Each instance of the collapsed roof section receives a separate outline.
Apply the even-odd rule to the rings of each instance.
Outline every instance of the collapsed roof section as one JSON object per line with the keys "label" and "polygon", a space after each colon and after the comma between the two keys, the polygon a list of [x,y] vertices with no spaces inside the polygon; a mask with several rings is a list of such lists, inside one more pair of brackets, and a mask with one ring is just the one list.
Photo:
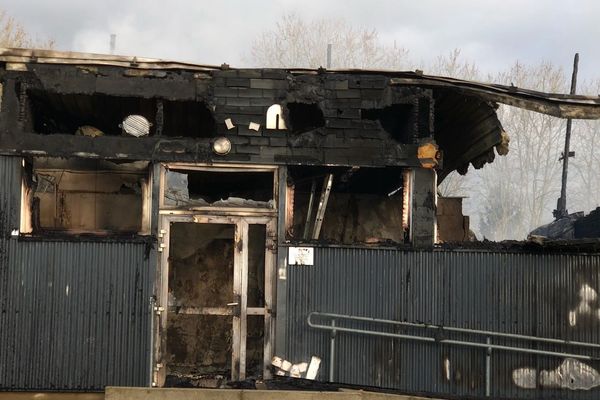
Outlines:
{"label": "collapsed roof section", "polygon": [[[211,147],[216,137],[226,137],[233,145],[225,161],[268,163],[379,166],[418,166],[417,147],[424,142],[435,140],[443,155],[438,172],[440,180],[454,170],[465,173],[470,165],[479,168],[494,159],[496,153],[507,154],[508,139],[496,114],[497,102],[563,118],[600,118],[600,98],[543,93],[514,87],[424,75],[418,72],[305,69],[235,69],[225,65],[218,67],[146,58],[22,49],[0,49],[0,81],[4,88],[3,108],[0,104],[0,153],[31,153],[52,156],[91,156],[118,159],[215,161]],[[120,136],[119,124],[128,114],[140,114],[150,121],[151,130],[148,136],[135,141]],[[64,137],[68,133],[91,131],[90,124],[96,137]],[[275,122],[265,120],[271,105],[277,105]]]}

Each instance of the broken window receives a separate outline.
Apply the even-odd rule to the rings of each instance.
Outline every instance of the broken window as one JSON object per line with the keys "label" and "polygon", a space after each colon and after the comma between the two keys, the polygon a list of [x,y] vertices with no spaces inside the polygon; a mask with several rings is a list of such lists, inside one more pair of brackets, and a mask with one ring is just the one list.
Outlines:
{"label": "broken window", "polygon": [[145,234],[149,233],[150,214],[148,162],[134,162],[118,164],[107,160],[72,159],[60,159],[36,157],[25,168],[23,191],[21,233],[59,232],[82,233],[136,233]]}
{"label": "broken window", "polygon": [[74,134],[94,137],[123,135],[123,121],[130,116],[141,116],[150,123],[149,135],[158,134],[171,137],[181,137],[200,138],[213,137],[216,133],[216,123],[212,112],[203,102],[189,101],[173,101],[150,99],[138,97],[113,96],[101,94],[65,94],[36,89],[32,89],[27,92],[32,126],[30,127],[35,133],[46,134]]}
{"label": "broken window", "polygon": [[322,111],[317,104],[311,104],[295,102],[286,104],[289,112],[289,121],[290,129],[294,132],[304,132],[325,126],[325,120]]}
{"label": "broken window", "polygon": [[165,170],[163,206],[168,207],[179,207],[190,208],[211,206],[216,207],[242,207],[274,209],[274,171],[270,171],[248,169],[230,170],[209,170],[187,170],[174,168]]}
{"label": "broken window", "polygon": [[393,105],[378,109],[361,109],[361,115],[363,119],[379,121],[383,130],[389,134],[391,138],[401,143],[412,143],[414,138],[415,133],[414,126],[416,122],[416,118],[413,105],[408,104],[393,104]]}
{"label": "broken window", "polygon": [[287,205],[292,208],[291,216],[292,221],[287,221],[287,232],[289,240],[321,240],[334,243],[346,244],[361,243],[404,243],[408,237],[408,204],[404,205],[406,193],[402,168],[358,168],[290,167],[290,182],[293,193],[293,205]]}
{"label": "broken window", "polygon": [[164,136],[177,137],[204,138],[214,137],[217,131],[216,124],[213,114],[203,102],[189,101],[163,101],[164,119],[164,124],[162,133]]}
{"label": "broken window", "polygon": [[111,96],[100,94],[87,95],[81,94],[63,94],[39,90],[29,90],[28,95],[32,120],[32,128],[34,132],[42,134],[74,134],[94,137],[107,135],[116,136],[123,134],[121,126],[124,119],[130,115],[141,115],[149,121],[153,121],[155,117],[156,106],[154,100],[134,97]]}

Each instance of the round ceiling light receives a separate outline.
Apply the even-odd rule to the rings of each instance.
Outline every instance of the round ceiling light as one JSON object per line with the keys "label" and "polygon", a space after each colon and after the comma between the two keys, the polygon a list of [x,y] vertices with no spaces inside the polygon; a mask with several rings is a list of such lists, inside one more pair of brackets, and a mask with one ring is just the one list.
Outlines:
{"label": "round ceiling light", "polygon": [[136,137],[147,136],[150,131],[151,123],[144,117],[140,115],[130,115],[125,118],[120,126],[124,132],[132,136]]}
{"label": "round ceiling light", "polygon": [[231,144],[230,140],[224,137],[218,137],[213,143],[213,150],[216,154],[221,155],[225,155],[229,153],[231,149]]}

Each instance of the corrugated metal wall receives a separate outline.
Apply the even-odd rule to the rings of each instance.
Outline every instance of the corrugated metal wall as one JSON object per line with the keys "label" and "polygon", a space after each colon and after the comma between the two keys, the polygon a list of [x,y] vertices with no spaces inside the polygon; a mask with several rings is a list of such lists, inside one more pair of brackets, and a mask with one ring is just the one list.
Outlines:
{"label": "corrugated metal wall", "polygon": [[92,239],[69,242],[45,239],[41,240],[21,239],[11,236],[11,230],[19,227],[21,158],[0,156],[0,229],[0,390],[79,390],[102,389],[107,385],[145,386],[149,384],[151,296],[155,269],[155,253],[144,241],[124,241]]}
{"label": "corrugated metal wall", "polygon": [[[314,354],[323,359],[319,379],[328,381],[330,340],[329,332],[308,327],[306,317],[312,311],[345,314],[538,336],[600,343],[600,305],[597,298],[590,303],[590,313],[579,317],[574,327],[569,322],[569,312],[577,308],[580,302],[580,290],[586,284],[598,292],[600,280],[600,255],[503,253],[468,251],[411,252],[390,250],[337,248],[315,248],[315,266],[289,266],[287,277],[287,338],[284,356],[293,362],[307,361]],[[485,349],[473,349],[442,344],[338,333],[336,340],[335,381],[392,388],[413,392],[430,392],[460,395],[483,396],[485,392]],[[599,398],[600,390],[524,389],[515,386],[512,375],[516,368],[531,367],[540,370],[554,370],[564,360],[558,358],[494,351],[491,358],[491,396],[497,397],[542,398]],[[545,345],[495,339],[493,343],[594,355],[594,351],[561,345]],[[468,334],[447,334],[455,339],[475,339]],[[593,368],[600,371],[600,361],[587,362]],[[405,333],[419,332],[414,330],[396,330]],[[367,328],[366,323],[352,326]],[[450,368],[446,374],[445,360]]]}

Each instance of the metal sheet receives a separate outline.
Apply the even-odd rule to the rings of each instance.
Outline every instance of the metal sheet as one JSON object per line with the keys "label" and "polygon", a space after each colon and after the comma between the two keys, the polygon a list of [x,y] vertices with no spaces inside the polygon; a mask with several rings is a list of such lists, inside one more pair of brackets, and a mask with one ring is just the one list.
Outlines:
{"label": "metal sheet", "polygon": [[[306,321],[307,314],[313,311],[345,314],[564,339],[600,343],[600,305],[597,294],[600,282],[600,255],[506,253],[478,251],[440,251],[428,252],[350,248],[315,248],[315,266],[287,266],[287,338],[285,350],[276,354],[296,363],[309,360],[313,355],[323,359],[318,379],[328,381],[330,340],[329,332],[308,328]],[[387,387],[412,392],[478,396],[485,396],[485,349],[472,349],[433,343],[339,333],[336,339],[334,381],[363,385]],[[600,362],[591,361],[568,371],[585,375],[573,377],[586,382],[569,391],[569,386],[547,385],[540,378],[535,389],[527,389],[514,383],[513,374],[523,368],[534,368],[539,378],[558,372],[565,359],[494,351],[491,357],[491,396],[505,398],[598,398],[600,387],[581,390],[600,369]],[[508,339],[494,339],[494,344],[522,346],[550,351],[573,352],[574,348],[568,345],[519,342]],[[468,334],[455,333],[452,339],[473,340]],[[597,357],[599,353],[595,349],[574,349]],[[569,316],[574,310],[578,313],[574,326]],[[354,328],[369,328],[367,324],[355,323]],[[408,331],[396,329],[393,333],[403,333]],[[595,297],[589,288],[597,292]]]}
{"label": "metal sheet", "polygon": [[145,242],[94,238],[74,241],[39,239],[22,239],[11,235],[14,221],[11,216],[19,215],[20,171],[21,158],[0,157],[0,182],[3,189],[0,193],[0,218],[2,230],[0,240],[0,390],[97,390],[109,385],[145,386],[149,384],[150,358],[150,304],[155,266],[153,249]]}

